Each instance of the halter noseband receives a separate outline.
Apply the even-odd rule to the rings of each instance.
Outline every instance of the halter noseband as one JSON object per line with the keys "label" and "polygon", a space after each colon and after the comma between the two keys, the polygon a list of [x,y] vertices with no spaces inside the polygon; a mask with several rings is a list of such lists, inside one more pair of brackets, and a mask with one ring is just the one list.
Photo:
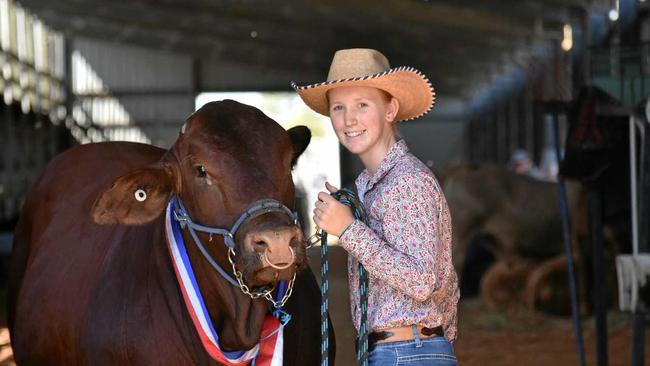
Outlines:
{"label": "halter noseband", "polygon": [[[197,246],[206,259],[217,272],[229,282],[235,286],[239,287],[246,294],[253,298],[265,297],[268,300],[273,303],[276,308],[283,306],[291,294],[291,290],[295,279],[295,274],[289,282],[289,286],[285,295],[281,300],[276,302],[271,295],[274,287],[264,289],[260,291],[251,291],[244,281],[242,273],[236,269],[233,258],[235,255],[235,242],[234,238],[237,231],[242,225],[252,218],[273,212],[279,212],[287,214],[292,220],[294,225],[300,226],[299,224],[297,212],[292,211],[280,202],[273,199],[264,199],[256,201],[249,205],[235,222],[230,230],[221,228],[216,228],[198,224],[192,220],[181,199],[177,196],[173,196],[173,218],[178,221],[181,229],[188,229]],[[235,278],[234,279],[215,261],[205,248],[201,240],[196,233],[198,231],[209,233],[210,237],[214,234],[223,236],[225,245],[228,247],[228,258],[231,264]]]}

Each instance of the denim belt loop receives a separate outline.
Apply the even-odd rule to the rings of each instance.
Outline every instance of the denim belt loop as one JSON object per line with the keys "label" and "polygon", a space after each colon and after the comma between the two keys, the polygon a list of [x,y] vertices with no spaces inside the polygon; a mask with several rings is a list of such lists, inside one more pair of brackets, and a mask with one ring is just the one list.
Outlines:
{"label": "denim belt loop", "polygon": [[412,325],[412,330],[416,347],[422,347],[423,344],[421,339],[419,336],[419,332],[416,324]]}

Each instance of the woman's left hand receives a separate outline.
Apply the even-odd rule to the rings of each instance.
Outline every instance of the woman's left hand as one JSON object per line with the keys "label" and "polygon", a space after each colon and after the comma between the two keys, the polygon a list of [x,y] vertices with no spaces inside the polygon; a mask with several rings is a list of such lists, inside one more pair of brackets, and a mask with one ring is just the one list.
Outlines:
{"label": "woman's left hand", "polygon": [[[321,191],[318,195],[318,202],[316,200],[313,219],[316,225],[329,234],[339,236],[355,221],[350,208],[342,204],[333,197],[327,192]],[[326,189],[331,193],[338,191],[338,189],[326,182]]]}

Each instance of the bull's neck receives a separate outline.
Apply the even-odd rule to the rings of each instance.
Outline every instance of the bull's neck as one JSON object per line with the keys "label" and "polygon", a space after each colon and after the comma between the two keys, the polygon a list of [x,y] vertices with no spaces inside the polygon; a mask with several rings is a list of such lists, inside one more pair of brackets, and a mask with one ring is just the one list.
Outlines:
{"label": "bull's neck", "polygon": [[[200,251],[189,233],[184,230],[183,235],[190,262],[209,316],[219,337],[220,343],[224,350],[247,350],[251,348],[258,342],[265,316],[268,312],[268,302],[264,299],[252,299],[241,290],[238,286],[236,287],[215,270]],[[210,242],[208,235],[198,234],[206,249],[217,247],[224,249],[217,252],[224,254],[212,257],[226,272],[232,276],[232,267],[227,258],[226,247],[221,236],[214,236]],[[218,251],[209,250],[214,253]]]}

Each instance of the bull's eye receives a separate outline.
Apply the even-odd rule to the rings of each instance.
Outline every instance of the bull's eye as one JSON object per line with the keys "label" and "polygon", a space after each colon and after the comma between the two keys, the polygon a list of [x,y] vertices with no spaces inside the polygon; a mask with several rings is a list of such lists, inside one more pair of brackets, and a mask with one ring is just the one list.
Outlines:
{"label": "bull's eye", "polygon": [[205,166],[199,165],[197,167],[196,165],[197,176],[202,178],[207,176],[207,173],[204,167]]}

